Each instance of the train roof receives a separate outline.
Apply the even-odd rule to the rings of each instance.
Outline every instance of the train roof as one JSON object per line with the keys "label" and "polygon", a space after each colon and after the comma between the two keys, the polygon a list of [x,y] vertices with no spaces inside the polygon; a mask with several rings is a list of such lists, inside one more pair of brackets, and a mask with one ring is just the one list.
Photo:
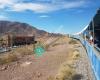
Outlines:
{"label": "train roof", "polygon": [[92,31],[94,28],[94,31],[99,31],[100,29],[100,7],[97,11],[96,15],[94,16],[89,25],[88,25],[83,29],[79,32],[73,35],[77,35],[83,33],[83,32],[88,30]]}
{"label": "train roof", "polygon": [[93,18],[94,19],[90,22],[89,27],[90,30],[93,30],[93,26],[94,26],[94,30],[100,30],[100,9],[99,9],[96,14]]}
{"label": "train roof", "polygon": [[73,35],[77,35],[80,34],[88,28],[88,24],[86,27],[79,32]]}

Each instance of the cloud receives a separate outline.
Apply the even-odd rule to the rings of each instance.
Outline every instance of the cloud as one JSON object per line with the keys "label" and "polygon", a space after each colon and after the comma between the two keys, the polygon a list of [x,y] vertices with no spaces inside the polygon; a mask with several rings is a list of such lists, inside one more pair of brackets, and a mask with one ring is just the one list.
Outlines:
{"label": "cloud", "polygon": [[13,0],[0,0],[0,9],[2,9],[13,4],[14,4]]}
{"label": "cloud", "polygon": [[38,17],[42,18],[46,18],[51,16],[46,15],[42,15]]}
{"label": "cloud", "polygon": [[1,15],[0,16],[0,20],[7,20],[9,18],[7,16]]}
{"label": "cloud", "polygon": [[42,9],[42,12],[45,8],[45,6],[40,4],[32,3],[19,3],[15,5],[12,5],[14,6],[10,9],[16,11],[20,11],[31,10],[37,12],[39,11],[39,13]]}
{"label": "cloud", "polygon": [[39,1],[41,0],[33,2],[32,1],[28,2],[24,2],[27,0],[18,1],[20,0],[4,0],[3,2],[0,0],[0,4],[1,4],[0,8],[3,8],[3,10],[6,6],[8,10],[11,11],[21,12],[22,11],[30,10],[37,13],[46,13],[55,11],[64,9],[68,9],[81,7],[85,6],[85,2],[86,4],[85,0],[78,0],[72,1],[74,0],[69,1],[67,0],[65,1],[66,0],[59,1],[61,0],[56,1],[58,0],[54,0],[48,1],[50,0],[44,1],[45,0],[41,1],[43,0]]}
{"label": "cloud", "polygon": [[13,1],[11,0],[0,0],[0,4],[12,4]]}

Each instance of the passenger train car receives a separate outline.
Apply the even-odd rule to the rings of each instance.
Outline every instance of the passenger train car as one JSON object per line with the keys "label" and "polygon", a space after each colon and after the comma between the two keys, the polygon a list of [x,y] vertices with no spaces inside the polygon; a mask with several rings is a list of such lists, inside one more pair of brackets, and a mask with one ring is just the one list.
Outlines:
{"label": "passenger train car", "polygon": [[96,80],[100,80],[100,9],[99,9],[96,14],[91,21],[89,25],[85,27],[82,31],[72,36],[73,37],[77,39],[79,39],[86,49],[87,53],[88,56],[92,67],[94,73],[96,78]]}

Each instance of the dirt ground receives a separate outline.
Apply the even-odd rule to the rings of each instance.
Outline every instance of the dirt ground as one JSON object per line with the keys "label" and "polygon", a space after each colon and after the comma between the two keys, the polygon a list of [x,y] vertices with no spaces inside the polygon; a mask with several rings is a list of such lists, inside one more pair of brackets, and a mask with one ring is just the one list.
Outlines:
{"label": "dirt ground", "polygon": [[73,51],[70,51],[74,49],[72,49],[73,47],[74,46],[69,44],[69,39],[60,39],[59,41],[55,42],[56,43],[52,45],[43,55],[39,57],[34,54],[25,56],[23,57],[19,60],[18,61],[3,65],[0,65],[0,80],[48,80],[49,77],[53,77],[56,76],[57,73],[59,68],[61,65],[62,64],[67,60],[69,59],[67,59],[68,57],[68,53]]}

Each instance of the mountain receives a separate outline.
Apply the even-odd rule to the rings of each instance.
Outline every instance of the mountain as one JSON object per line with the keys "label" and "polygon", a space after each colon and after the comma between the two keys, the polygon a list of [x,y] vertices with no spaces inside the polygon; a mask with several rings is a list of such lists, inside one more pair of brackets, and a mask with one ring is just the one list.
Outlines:
{"label": "mountain", "polygon": [[63,36],[61,34],[51,33],[47,32],[43,30],[40,30],[36,28],[35,27],[30,25],[26,23],[17,22],[5,21],[0,21],[0,35],[10,34],[15,35],[35,35],[37,37],[44,37],[48,36],[46,37],[54,36],[52,37]]}
{"label": "mountain", "polygon": [[40,30],[36,28],[35,27],[30,25],[26,23],[15,22],[7,21],[0,21],[0,35],[8,34],[9,32],[9,34],[18,35],[34,35],[40,37],[38,36],[43,36],[47,34],[47,32],[43,30]]}

